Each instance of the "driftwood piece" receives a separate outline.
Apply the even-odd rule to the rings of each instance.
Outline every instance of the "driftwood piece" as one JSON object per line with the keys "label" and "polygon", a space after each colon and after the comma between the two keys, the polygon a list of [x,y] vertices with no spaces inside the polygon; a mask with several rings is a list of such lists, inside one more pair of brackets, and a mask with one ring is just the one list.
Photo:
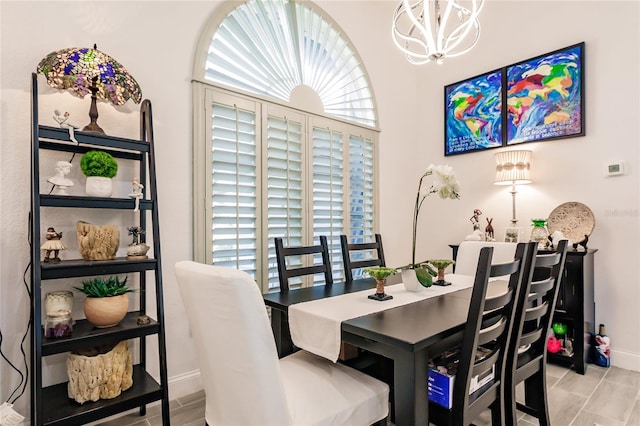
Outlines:
{"label": "driftwood piece", "polygon": [[132,373],[132,356],[126,341],[121,341],[112,349],[106,353],[91,356],[69,353],[67,360],[67,371],[69,379],[68,388],[68,397],[81,404],[87,401],[96,401],[100,399],[111,399],[119,396],[121,392],[130,388],[133,384]]}
{"label": "driftwood piece", "polygon": [[79,250],[82,257],[86,260],[110,260],[114,258],[119,246],[119,228],[115,225],[105,225],[101,226],[95,225],[79,220],[76,224],[76,228]]}

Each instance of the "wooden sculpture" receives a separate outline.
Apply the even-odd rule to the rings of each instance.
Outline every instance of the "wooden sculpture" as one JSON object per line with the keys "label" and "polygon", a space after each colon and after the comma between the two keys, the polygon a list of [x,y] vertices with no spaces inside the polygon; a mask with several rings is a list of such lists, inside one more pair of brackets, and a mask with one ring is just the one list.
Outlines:
{"label": "wooden sculpture", "polygon": [[108,225],[98,226],[82,221],[77,221],[76,227],[79,250],[82,257],[86,260],[110,260],[114,258],[119,246],[119,228],[115,225]]}

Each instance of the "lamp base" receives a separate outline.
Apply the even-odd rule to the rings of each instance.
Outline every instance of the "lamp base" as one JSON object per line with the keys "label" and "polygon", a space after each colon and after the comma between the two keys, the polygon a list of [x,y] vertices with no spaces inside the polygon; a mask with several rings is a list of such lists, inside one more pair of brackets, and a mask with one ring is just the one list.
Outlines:
{"label": "lamp base", "polygon": [[85,126],[82,130],[83,132],[87,132],[101,134],[105,135],[105,133],[101,127],[94,122],[92,122]]}
{"label": "lamp base", "polygon": [[89,112],[90,122],[88,125],[83,128],[83,131],[88,132],[102,134],[104,135],[105,133],[101,127],[97,125],[98,114],[97,105],[97,95],[98,91],[97,84],[97,76],[92,78],[92,84],[89,88],[92,94],[90,108]]}
{"label": "lamp base", "polygon": [[441,286],[447,286],[451,285],[451,282],[450,282],[443,280],[435,280],[431,283],[434,285]]}

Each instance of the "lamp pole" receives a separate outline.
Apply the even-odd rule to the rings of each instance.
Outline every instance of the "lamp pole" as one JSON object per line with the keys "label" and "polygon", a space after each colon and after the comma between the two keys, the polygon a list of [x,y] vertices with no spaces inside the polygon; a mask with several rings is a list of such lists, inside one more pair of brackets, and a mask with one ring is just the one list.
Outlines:
{"label": "lamp pole", "polygon": [[512,227],[516,227],[517,225],[516,212],[516,192],[517,194],[516,188],[516,184],[514,180],[512,183],[511,196],[512,194],[512,217],[511,221]]}

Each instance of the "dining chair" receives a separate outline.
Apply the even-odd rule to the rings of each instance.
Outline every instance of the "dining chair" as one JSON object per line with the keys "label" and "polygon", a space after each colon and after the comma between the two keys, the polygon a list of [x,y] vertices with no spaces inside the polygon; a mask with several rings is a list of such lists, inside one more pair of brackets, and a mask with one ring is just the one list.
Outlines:
{"label": "dining chair", "polygon": [[[279,237],[275,238],[275,247],[280,287],[280,291],[289,291],[289,279],[291,278],[309,275],[324,273],[325,285],[331,285],[333,281],[329,253],[327,240],[326,236],[319,236],[319,245],[303,246],[294,246],[284,247],[282,238]],[[314,264],[310,266],[292,267],[288,264],[287,259],[296,256],[321,254],[322,264]]]}
{"label": "dining chair", "polygon": [[205,392],[205,417],[207,425],[354,425],[386,424],[389,387],[380,381],[341,364],[336,364],[305,351],[300,351],[279,360],[262,296],[256,282],[246,273],[232,268],[201,264],[190,261],[182,261],[175,264],[175,271],[195,347],[195,351]]}
{"label": "dining chair", "polygon": [[[493,247],[484,247],[480,251],[468,315],[462,334],[462,342],[459,348],[459,355],[453,388],[452,404],[450,410],[430,400],[429,404],[429,422],[438,425],[469,425],[482,411],[491,410],[492,425],[503,425],[505,414],[503,392],[506,356],[514,313],[515,301],[522,281],[524,266],[531,261],[531,252],[535,243],[518,243],[514,257],[510,262],[492,265]],[[470,386],[474,377],[484,375],[493,369],[494,378],[470,395]],[[490,283],[490,278],[501,277],[501,281]]]}
{"label": "dining chair", "polygon": [[[340,237],[344,270],[346,282],[353,282],[353,270],[363,268],[375,266],[386,266],[385,262],[381,234],[375,234],[375,241],[366,243],[348,243],[347,235],[341,235]],[[371,258],[366,259],[367,253],[371,253],[375,250],[377,258]],[[356,259],[352,259],[352,252],[354,252]]]}
{"label": "dining chair", "polygon": [[[550,425],[550,420],[547,400],[546,381],[547,335],[554,312],[560,284],[563,274],[567,250],[567,240],[561,240],[554,254],[537,254],[532,262],[529,282],[525,282],[518,295],[513,326],[512,338],[507,356],[507,373],[505,383],[505,395],[506,425],[517,425],[517,409],[537,418],[541,426]],[[516,402],[516,385],[525,381],[525,403]]]}

